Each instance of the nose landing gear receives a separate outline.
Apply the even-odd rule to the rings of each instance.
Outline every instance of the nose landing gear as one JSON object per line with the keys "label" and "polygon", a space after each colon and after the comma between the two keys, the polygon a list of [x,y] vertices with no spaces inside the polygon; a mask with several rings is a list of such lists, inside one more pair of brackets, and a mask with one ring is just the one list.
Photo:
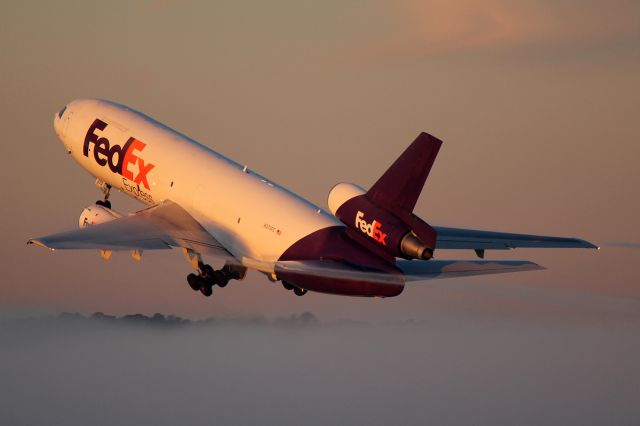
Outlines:
{"label": "nose landing gear", "polygon": [[103,181],[99,179],[96,179],[96,186],[98,186],[103,193],[104,195],[104,200],[97,200],[95,204],[98,205],[111,209],[111,203],[108,199],[110,194],[111,185],[110,185]]}

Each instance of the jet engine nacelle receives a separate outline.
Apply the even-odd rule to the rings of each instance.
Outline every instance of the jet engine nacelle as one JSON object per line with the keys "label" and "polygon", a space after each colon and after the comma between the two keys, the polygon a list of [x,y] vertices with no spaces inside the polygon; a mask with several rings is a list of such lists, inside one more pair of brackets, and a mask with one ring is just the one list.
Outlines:
{"label": "jet engine nacelle", "polygon": [[94,204],[85,208],[82,212],[79,219],[79,224],[80,228],[81,228],[98,224],[108,222],[124,216],[120,213],[100,205]]}
{"label": "jet engine nacelle", "polygon": [[434,252],[436,233],[426,222],[409,212],[393,212],[376,205],[367,197],[364,189],[356,185],[348,183],[341,183],[334,186],[329,194],[328,205],[331,212],[343,223],[356,231],[372,244],[383,250],[391,256],[412,259],[430,259]]}

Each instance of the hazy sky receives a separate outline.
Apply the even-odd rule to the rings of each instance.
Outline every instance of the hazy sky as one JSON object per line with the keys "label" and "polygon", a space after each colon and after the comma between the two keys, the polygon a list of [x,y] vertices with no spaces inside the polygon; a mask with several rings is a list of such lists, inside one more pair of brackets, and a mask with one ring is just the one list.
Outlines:
{"label": "hazy sky", "polygon": [[[592,0],[258,1],[141,1],[85,2],[9,2],[0,13],[0,126],[2,130],[0,284],[0,424],[430,424],[638,424],[640,376],[640,223],[640,2]],[[488,258],[529,259],[550,268],[544,271],[415,283],[394,299],[362,299],[314,294],[299,298],[255,273],[206,299],[189,288],[185,279],[190,270],[179,251],[145,253],[140,264],[118,252],[106,263],[94,251],[52,252],[24,244],[28,238],[77,227],[80,211],[100,197],[91,177],[68,156],[52,131],[53,114],[73,98],[109,98],[142,111],[325,207],[328,190],[340,180],[370,186],[421,130],[445,141],[415,212],[432,224],[581,237],[602,246],[603,250],[523,250],[488,253]],[[235,322],[173,329],[53,320],[14,322],[6,316],[58,311],[175,314],[190,318],[276,318],[309,311],[322,320],[318,326],[303,327]],[[114,209],[133,212],[142,205],[115,193]],[[437,258],[472,258],[473,253],[437,252]]]}
{"label": "hazy sky", "polygon": [[[291,1],[259,2],[12,2],[0,13],[0,122],[2,130],[2,224],[0,309],[176,313],[188,317],[266,315],[310,310],[324,318],[420,319],[430,310],[491,315],[602,315],[640,311],[639,249],[640,235],[640,144],[640,3],[633,1],[353,1]],[[397,299],[372,300],[310,294],[299,299],[255,273],[206,299],[188,288],[185,278],[190,269],[179,253],[145,253],[141,264],[120,253],[106,263],[94,252],[55,252],[24,246],[28,238],[75,227],[81,210],[100,197],[91,177],[67,156],[52,130],[52,115],[70,99],[95,96],[127,104],[148,114],[325,207],[328,190],[340,180],[369,186],[421,131],[431,132],[445,142],[415,212],[432,224],[581,237],[604,247],[600,252],[581,250],[544,251],[526,250],[488,254],[489,258],[529,259],[548,267],[547,271],[416,284]],[[113,207],[127,212],[141,206],[116,194]],[[470,253],[438,252],[438,258],[470,257]]]}

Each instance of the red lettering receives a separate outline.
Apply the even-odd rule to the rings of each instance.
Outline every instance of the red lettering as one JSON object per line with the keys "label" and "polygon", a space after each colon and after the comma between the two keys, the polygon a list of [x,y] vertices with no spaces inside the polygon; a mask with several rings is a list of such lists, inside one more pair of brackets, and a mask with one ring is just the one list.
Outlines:
{"label": "red lettering", "polygon": [[133,173],[129,170],[128,165],[136,163],[139,158],[132,153],[135,151],[142,151],[146,144],[134,138],[129,148],[125,154],[123,163],[122,168],[122,176],[130,180],[134,180]]}
{"label": "red lettering", "polygon": [[139,171],[134,181],[137,184],[142,183],[149,191],[150,189],[146,175],[150,170],[154,168],[154,164],[149,164],[145,165],[144,160],[138,157],[138,165]]}
{"label": "red lettering", "polygon": [[384,245],[386,245],[385,239],[387,235],[381,231],[381,226],[382,226],[380,222],[374,221],[373,235],[372,236],[373,238]]}
{"label": "red lettering", "polygon": [[379,242],[386,246],[387,244],[385,240],[388,235],[389,234],[383,233],[381,232],[379,240]]}

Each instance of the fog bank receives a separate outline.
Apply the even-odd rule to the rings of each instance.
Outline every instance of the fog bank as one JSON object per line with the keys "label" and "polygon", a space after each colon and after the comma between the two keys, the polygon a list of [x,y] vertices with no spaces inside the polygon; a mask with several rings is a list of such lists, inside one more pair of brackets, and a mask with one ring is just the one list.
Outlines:
{"label": "fog bank", "polygon": [[123,424],[414,424],[637,424],[640,413],[640,371],[636,363],[640,356],[637,318],[626,317],[598,323],[593,321],[562,323],[523,321],[510,323],[488,319],[466,318],[374,323],[355,321],[323,322],[309,312],[280,318],[211,319],[197,322],[164,315],[113,317],[102,314],[89,318],[71,314],[0,321],[0,424],[116,425]]}

